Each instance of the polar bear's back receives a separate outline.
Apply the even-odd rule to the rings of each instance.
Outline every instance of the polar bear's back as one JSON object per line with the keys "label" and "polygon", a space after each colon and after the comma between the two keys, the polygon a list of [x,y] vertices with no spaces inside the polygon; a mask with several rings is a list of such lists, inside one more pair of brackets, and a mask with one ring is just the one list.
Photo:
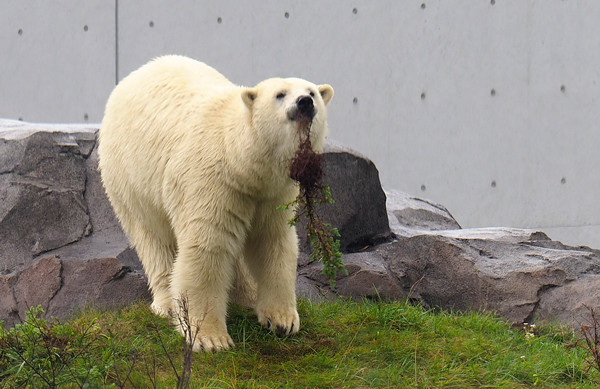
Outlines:
{"label": "polar bear's back", "polygon": [[[135,115],[142,120],[146,121],[145,125],[132,127],[136,131],[142,128],[149,128],[147,121],[151,118],[158,120],[171,121],[173,117],[182,117],[182,112],[186,109],[196,109],[198,105],[209,104],[223,94],[223,90],[236,88],[231,82],[215,69],[201,62],[186,57],[173,55],[160,57],[148,63],[136,70],[120,81],[111,94],[106,105],[103,123],[108,125],[103,126],[105,135],[111,131],[115,120],[123,120],[128,116]],[[118,131],[126,130],[122,128]]]}

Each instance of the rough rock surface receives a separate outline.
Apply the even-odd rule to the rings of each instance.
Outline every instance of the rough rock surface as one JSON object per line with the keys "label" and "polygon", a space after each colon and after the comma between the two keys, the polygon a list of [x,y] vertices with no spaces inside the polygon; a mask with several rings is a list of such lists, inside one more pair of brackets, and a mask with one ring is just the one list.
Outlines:
{"label": "rough rock surface", "polygon": [[89,154],[89,147],[80,146],[79,141],[83,145],[88,146],[89,139],[94,139],[94,132],[82,132],[74,134],[42,132],[36,132],[24,138],[0,133],[0,205],[0,258],[4,258],[2,271],[29,263],[37,254],[77,241],[89,233],[91,228],[87,205],[84,200],[86,180],[86,158]]}
{"label": "rough rock surface", "polygon": [[417,231],[431,231],[461,229],[459,224],[445,207],[427,200],[411,196],[403,192],[395,190],[385,191],[388,216],[390,228],[394,229],[396,234],[400,235],[417,233]]}
{"label": "rough rock surface", "polygon": [[[353,252],[367,246],[391,239],[386,203],[386,197],[381,185],[377,168],[369,159],[355,152],[340,145],[328,141],[324,148],[325,165],[323,181],[330,187],[334,204],[323,204],[318,210],[318,217],[337,228],[341,236],[340,241],[340,250],[344,253]],[[298,234],[300,241],[300,246],[303,251],[311,251],[304,227],[305,220],[301,219],[298,225]]]}
{"label": "rough rock surface", "polygon": [[148,288],[138,259],[121,230],[103,191],[97,170],[97,156],[95,151],[97,127],[78,125],[54,125],[25,123],[16,121],[0,120],[0,319],[10,326],[24,319],[26,310],[32,305],[41,305],[49,315],[63,317],[90,304],[106,307],[113,307],[142,298],[149,298]]}
{"label": "rough rock surface", "polygon": [[[587,318],[588,306],[600,311],[600,251],[584,247],[569,247],[551,240],[541,231],[504,228],[463,229],[443,206],[396,191],[382,192],[377,170],[371,161],[348,149],[330,143],[325,150],[325,178],[336,202],[321,209],[320,216],[342,232],[342,247],[348,275],[338,279],[335,293],[330,290],[328,281],[321,273],[321,264],[308,262],[308,245],[300,229],[301,245],[297,286],[298,294],[317,300],[343,295],[355,298],[409,299],[425,305],[457,310],[490,310],[515,323],[549,320],[578,325]],[[149,299],[146,281],[138,259],[121,230],[103,191],[97,169],[96,138],[97,128],[92,126],[42,125],[0,120],[0,319],[10,326],[23,319],[28,306],[41,304],[49,315],[63,317],[88,305],[115,307],[139,299]]]}
{"label": "rough rock surface", "polygon": [[[466,310],[491,311],[513,323],[552,321],[577,327],[589,318],[589,307],[600,310],[600,251],[584,247],[568,247],[552,240],[541,231],[505,228],[493,228],[438,230],[439,225],[435,225],[436,230],[412,229],[394,222],[392,229],[398,240],[376,246],[366,252],[344,255],[349,275],[338,280],[337,293],[351,297],[396,299],[400,298],[418,302],[427,307],[439,307],[450,310]],[[335,295],[330,289],[327,281],[320,273],[322,266],[316,262],[299,268],[299,289],[302,295],[315,299],[331,298]],[[398,209],[390,208],[390,214],[396,215]],[[444,219],[452,216],[445,212]],[[311,282],[311,288],[303,288]]]}

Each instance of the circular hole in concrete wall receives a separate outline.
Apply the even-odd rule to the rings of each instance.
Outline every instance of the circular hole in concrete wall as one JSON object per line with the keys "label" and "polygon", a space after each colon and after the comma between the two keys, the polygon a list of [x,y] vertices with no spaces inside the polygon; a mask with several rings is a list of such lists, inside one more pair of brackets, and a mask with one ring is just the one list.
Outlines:
{"label": "circular hole in concrete wall", "polygon": [[220,24],[222,23],[222,18],[220,17],[217,18],[217,23]]}
{"label": "circular hole in concrete wall", "polygon": [[285,18],[288,19],[290,15],[289,16],[289,12],[285,12],[284,15]]}
{"label": "circular hole in concrete wall", "polygon": [[491,185],[492,188],[496,188],[497,184],[495,180],[492,180]]}
{"label": "circular hole in concrete wall", "polygon": [[358,102],[358,99],[359,98],[355,97],[353,99],[353,103],[355,106]]}
{"label": "circular hole in concrete wall", "polygon": [[23,30],[21,29],[18,30],[18,35],[22,36],[21,35],[23,34]]}
{"label": "circular hole in concrete wall", "polygon": [[150,28],[154,27],[154,22],[152,21],[149,22],[149,26]]}
{"label": "circular hole in concrete wall", "polygon": [[426,93],[424,92],[422,92],[420,96],[421,100],[425,100],[426,96]]}
{"label": "circular hole in concrete wall", "polygon": [[84,25],[83,29],[86,33],[88,30],[88,26],[86,25]]}
{"label": "circular hole in concrete wall", "polygon": [[566,184],[566,178],[564,177],[562,177],[560,181],[562,185]]}
{"label": "circular hole in concrete wall", "polygon": [[424,3],[422,3],[420,7],[422,8],[420,9],[425,9],[426,8],[426,4]]}
{"label": "circular hole in concrete wall", "polygon": [[88,118],[88,114],[86,113],[84,113],[84,121],[86,121],[87,123],[89,116]]}
{"label": "circular hole in concrete wall", "polygon": [[358,12],[357,8],[353,8],[352,12],[354,13],[352,14],[357,14]]}
{"label": "circular hole in concrete wall", "polygon": [[564,93],[566,92],[566,88],[565,85],[561,85],[560,90],[563,94]]}
{"label": "circular hole in concrete wall", "polygon": [[491,89],[490,94],[492,97],[496,96],[496,91],[495,89]]}
{"label": "circular hole in concrete wall", "polygon": [[422,192],[426,191],[426,185],[422,184],[420,188]]}
{"label": "circular hole in concrete wall", "polygon": [[495,0],[490,0],[490,4],[493,5],[495,5]]}

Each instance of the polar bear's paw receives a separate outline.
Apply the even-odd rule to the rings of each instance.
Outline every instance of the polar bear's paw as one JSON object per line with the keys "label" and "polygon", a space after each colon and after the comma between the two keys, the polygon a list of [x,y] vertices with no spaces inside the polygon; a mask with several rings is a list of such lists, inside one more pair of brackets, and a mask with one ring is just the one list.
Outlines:
{"label": "polar bear's paw", "polygon": [[215,352],[219,351],[226,350],[234,346],[234,342],[227,332],[223,333],[208,334],[201,331],[196,337],[193,346],[193,351],[198,352],[202,351],[209,352]]}
{"label": "polar bear's paw", "polygon": [[151,308],[154,313],[159,316],[164,317],[169,317],[170,315],[170,309],[163,306],[162,306],[155,301],[151,304]]}
{"label": "polar bear's paw", "polygon": [[299,316],[296,309],[293,308],[289,309],[275,308],[273,309],[258,309],[257,312],[259,322],[262,326],[275,332],[280,337],[290,336],[298,332],[300,328],[300,323]]}

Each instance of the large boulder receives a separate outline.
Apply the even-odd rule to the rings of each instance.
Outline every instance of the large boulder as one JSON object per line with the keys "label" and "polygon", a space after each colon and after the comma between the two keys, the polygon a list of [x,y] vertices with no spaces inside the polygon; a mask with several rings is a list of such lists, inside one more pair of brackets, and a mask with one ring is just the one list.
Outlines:
{"label": "large boulder", "polygon": [[96,139],[97,127],[81,125],[42,125],[0,119],[0,320],[10,326],[24,319],[28,306],[41,305],[50,316],[66,317],[74,311],[89,305],[112,307],[139,299],[149,299],[148,288],[138,260],[121,230],[103,191],[97,169]]}
{"label": "large boulder", "polygon": [[89,234],[91,227],[88,208],[84,198],[86,186],[86,160],[90,152],[89,142],[95,140],[95,133],[84,128],[77,132],[18,132],[15,124],[8,129],[3,129],[0,122],[0,239],[1,243],[0,252],[4,271],[30,263],[33,258],[39,254],[76,241]]}
{"label": "large boulder", "polygon": [[[407,298],[418,301],[427,306],[433,306],[454,310],[483,310],[492,311],[514,323],[559,319],[564,323],[579,324],[587,311],[576,304],[569,307],[548,304],[553,296],[568,295],[574,291],[572,282],[597,278],[600,261],[599,253],[583,248],[547,248],[545,244],[553,242],[543,234],[536,231],[497,229],[466,230],[449,234],[425,234],[401,238],[393,244],[380,247],[377,252],[389,267],[391,273],[396,276]],[[584,296],[594,309],[600,307],[600,300],[592,301]],[[570,313],[565,315],[565,307]]]}
{"label": "large boulder", "polygon": [[390,227],[396,235],[412,235],[421,231],[432,231],[461,229],[461,226],[444,206],[425,199],[415,197],[403,192],[396,190],[389,190],[385,191],[386,199],[386,203],[389,222]]}
{"label": "large boulder", "polygon": [[[324,148],[324,175],[323,182],[329,186],[334,203],[330,204],[324,204],[318,207],[317,211],[319,218],[337,228],[340,234],[340,249],[344,254],[358,251],[366,246],[371,246],[391,239],[386,203],[386,197],[379,179],[379,172],[372,161],[356,152],[328,140]],[[301,250],[307,252],[311,251],[305,228],[306,219],[302,218],[298,225],[298,233]]]}
{"label": "large boulder", "polygon": [[[513,323],[544,321],[555,321],[577,327],[589,317],[589,308],[600,311],[600,251],[584,247],[570,247],[552,240],[541,231],[509,228],[489,228],[461,229],[444,207],[433,205],[428,200],[412,199],[407,195],[396,192],[393,196],[405,200],[388,202],[392,231],[398,237],[395,241],[368,248],[366,252],[344,255],[349,275],[338,278],[336,291],[331,291],[328,280],[321,274],[322,264],[304,262],[300,269],[298,286],[301,295],[314,299],[332,298],[337,294],[355,298],[405,299],[427,306],[456,311],[491,311]],[[413,215],[412,221],[406,223],[406,214]],[[424,216],[422,220],[413,217],[420,214]],[[442,229],[446,226],[454,229]]]}

